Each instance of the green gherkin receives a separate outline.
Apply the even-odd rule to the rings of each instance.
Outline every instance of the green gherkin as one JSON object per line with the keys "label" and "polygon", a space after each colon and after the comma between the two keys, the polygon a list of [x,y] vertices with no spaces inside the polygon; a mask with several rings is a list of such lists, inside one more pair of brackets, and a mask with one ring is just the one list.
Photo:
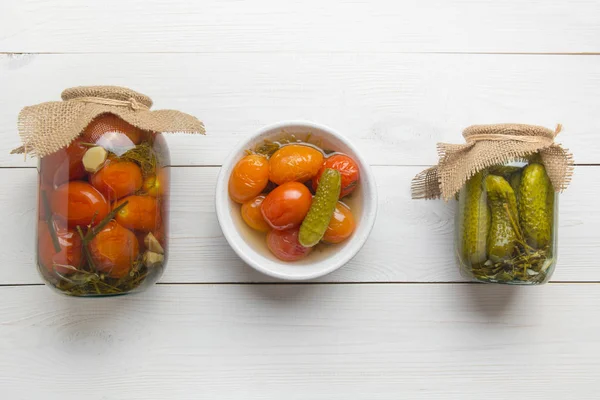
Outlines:
{"label": "green gherkin", "polygon": [[486,243],[490,221],[490,214],[486,199],[485,192],[483,188],[483,173],[480,172],[474,175],[466,184],[464,193],[463,218],[462,250],[465,258],[470,261],[472,265],[478,265],[486,261],[487,258]]}
{"label": "green gherkin", "polygon": [[491,174],[501,176],[508,180],[510,179],[512,175],[520,171],[521,169],[520,167],[514,166],[499,165],[495,165],[488,168],[488,172]]}
{"label": "green gherkin", "polygon": [[517,205],[520,204],[520,185],[522,176],[522,172],[519,168],[519,171],[514,173],[510,176],[510,184],[515,194],[517,202]]}
{"label": "green gherkin", "polygon": [[504,178],[493,175],[488,175],[485,180],[488,202],[491,212],[491,224],[487,240],[489,258],[495,262],[511,258],[515,250],[517,239],[516,225],[518,220],[516,197],[514,192],[509,183]]}
{"label": "green gherkin", "polygon": [[336,205],[338,201],[341,189],[341,173],[337,170],[326,168],[319,181],[318,187],[307,215],[301,225],[299,232],[299,241],[302,246],[307,247],[315,246],[323,237],[329,225],[335,210]]}
{"label": "green gherkin", "polygon": [[549,245],[551,236],[554,202],[554,194],[552,186],[543,165],[537,163],[533,163],[524,168],[520,185],[520,197],[519,208],[520,224],[525,239],[530,246],[541,249]]}

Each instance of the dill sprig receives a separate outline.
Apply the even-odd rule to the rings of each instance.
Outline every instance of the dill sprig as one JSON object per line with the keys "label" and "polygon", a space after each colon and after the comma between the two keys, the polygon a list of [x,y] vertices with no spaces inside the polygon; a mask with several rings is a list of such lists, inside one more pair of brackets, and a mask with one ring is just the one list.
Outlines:
{"label": "dill sprig", "polygon": [[147,177],[155,174],[157,165],[159,162],[157,153],[154,150],[150,142],[142,142],[142,143],[127,151],[119,157],[122,160],[135,162],[140,166],[143,176]]}

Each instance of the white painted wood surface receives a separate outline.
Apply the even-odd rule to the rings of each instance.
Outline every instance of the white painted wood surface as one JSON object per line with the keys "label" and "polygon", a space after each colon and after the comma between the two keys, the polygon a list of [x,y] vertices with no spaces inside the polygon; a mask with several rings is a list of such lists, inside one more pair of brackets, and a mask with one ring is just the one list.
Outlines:
{"label": "white painted wood surface", "polygon": [[527,2],[516,0],[293,0],[286,1],[268,0],[238,1],[207,0],[199,1],[175,0],[106,0],[99,2],[71,0],[44,2],[33,0],[3,0],[0,7],[0,45],[6,52],[106,52],[110,53],[147,52],[251,52],[282,51],[298,53],[319,51],[324,52],[356,51],[365,52],[548,52],[575,53],[600,51],[600,27],[597,22],[600,6],[595,0],[539,0]]}
{"label": "white painted wood surface", "polygon": [[329,125],[354,139],[373,165],[413,165],[434,164],[437,160],[435,145],[438,141],[462,143],[461,130],[472,123],[524,122],[552,127],[561,122],[565,129],[557,139],[574,152],[578,163],[598,163],[600,114],[596,103],[600,89],[600,57],[555,55],[373,54],[234,54],[170,54],[0,55],[0,85],[5,94],[0,97],[0,166],[23,166],[23,159],[7,154],[20,143],[16,131],[16,116],[22,107],[44,101],[59,100],[61,91],[66,87],[101,83],[126,85],[153,96],[156,108],[174,108],[195,114],[205,122],[209,135],[200,139],[183,135],[169,138],[173,165],[220,165],[231,147],[244,135],[250,134],[264,125],[286,119],[308,119]]}
{"label": "white painted wood surface", "polygon": [[[436,0],[217,1],[105,0],[101,2],[6,0],[0,1],[0,250],[0,393],[6,399],[402,399],[597,399],[596,381],[600,373],[600,271],[596,260],[600,242],[600,215],[596,212],[600,189],[600,30],[598,1]],[[144,294],[108,299],[69,299],[43,287],[33,265],[36,162],[7,154],[17,144],[16,115],[22,106],[57,99],[64,87],[90,84],[123,84],[153,96],[156,108],[174,108],[195,114],[207,123],[206,137],[170,136],[173,159],[172,239],[170,264],[160,284]],[[264,124],[292,118],[312,119],[343,131],[359,145],[374,168],[380,195],[379,218],[367,245],[349,265],[319,281],[300,285],[280,284],[250,270],[227,248],[214,215],[213,189],[218,168],[232,144]],[[469,124],[507,121],[566,126],[558,139],[574,152],[578,164],[572,185],[560,199],[559,264],[552,283],[539,288],[518,288],[462,283],[452,256],[454,204],[410,200],[409,185],[412,175],[436,161],[435,142],[461,142],[460,131]]]}
{"label": "white painted wood surface", "polygon": [[365,399],[481,400],[528,399],[596,399],[599,362],[598,352],[600,320],[595,317],[600,299],[596,284],[550,284],[543,288],[494,287],[474,284],[399,285],[373,284],[349,285],[312,285],[161,285],[142,295],[99,300],[74,300],[58,296],[43,287],[11,287],[0,290],[0,369],[0,386],[6,399],[169,399]]}

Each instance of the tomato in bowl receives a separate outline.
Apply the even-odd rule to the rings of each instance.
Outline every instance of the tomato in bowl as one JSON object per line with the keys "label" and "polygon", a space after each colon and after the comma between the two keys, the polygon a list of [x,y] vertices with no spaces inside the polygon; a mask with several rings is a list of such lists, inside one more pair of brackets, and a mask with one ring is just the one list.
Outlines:
{"label": "tomato in bowl", "polygon": [[[377,204],[376,186],[369,166],[347,138],[330,128],[309,122],[293,121],[267,126],[237,145],[223,164],[216,186],[216,212],[224,236],[237,255],[253,268],[272,277],[289,280],[304,280],[317,278],[338,269],[354,257],[367,240],[375,221]],[[322,229],[311,243],[307,243],[307,232],[315,219],[316,198],[320,196],[318,187],[324,180],[329,182],[332,169],[337,176],[338,192],[326,202],[331,209],[327,217],[327,230]],[[249,164],[259,166],[246,174],[239,168],[248,156],[265,158]],[[236,177],[251,178],[247,186]],[[243,192],[253,194],[242,199],[238,194]],[[265,182],[265,164],[269,165],[268,177]],[[322,188],[321,193],[329,192]],[[328,177],[323,180],[324,172]]]}

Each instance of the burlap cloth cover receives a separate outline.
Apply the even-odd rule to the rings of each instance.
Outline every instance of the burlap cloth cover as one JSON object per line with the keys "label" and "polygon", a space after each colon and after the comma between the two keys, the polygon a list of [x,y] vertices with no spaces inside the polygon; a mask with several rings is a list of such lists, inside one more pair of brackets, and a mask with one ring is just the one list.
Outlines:
{"label": "burlap cloth cover", "polygon": [[23,146],[13,150],[12,154],[30,154],[41,158],[69,145],[74,139],[78,137],[91,121],[96,117],[105,113],[115,114],[127,122],[141,129],[154,132],[168,132],[205,133],[204,124],[193,116],[174,110],[163,110],[149,111],[153,103],[149,97],[124,87],[110,86],[86,86],[71,88],[64,90],[61,96],[63,101],[43,103],[23,108],[18,117],[18,128]]}
{"label": "burlap cloth cover", "polygon": [[570,182],[573,169],[573,156],[565,149],[554,143],[554,139],[561,129],[559,124],[555,131],[539,126],[519,124],[498,124],[494,125],[475,125],[467,128],[462,132],[467,144],[453,144],[437,143],[439,161],[438,165],[421,172],[412,181],[412,198],[417,199],[432,199],[441,197],[445,200],[451,199],[465,184],[469,178],[478,172],[493,165],[500,165],[508,162],[522,160],[532,154],[539,153],[553,187],[557,191],[565,190]]}

